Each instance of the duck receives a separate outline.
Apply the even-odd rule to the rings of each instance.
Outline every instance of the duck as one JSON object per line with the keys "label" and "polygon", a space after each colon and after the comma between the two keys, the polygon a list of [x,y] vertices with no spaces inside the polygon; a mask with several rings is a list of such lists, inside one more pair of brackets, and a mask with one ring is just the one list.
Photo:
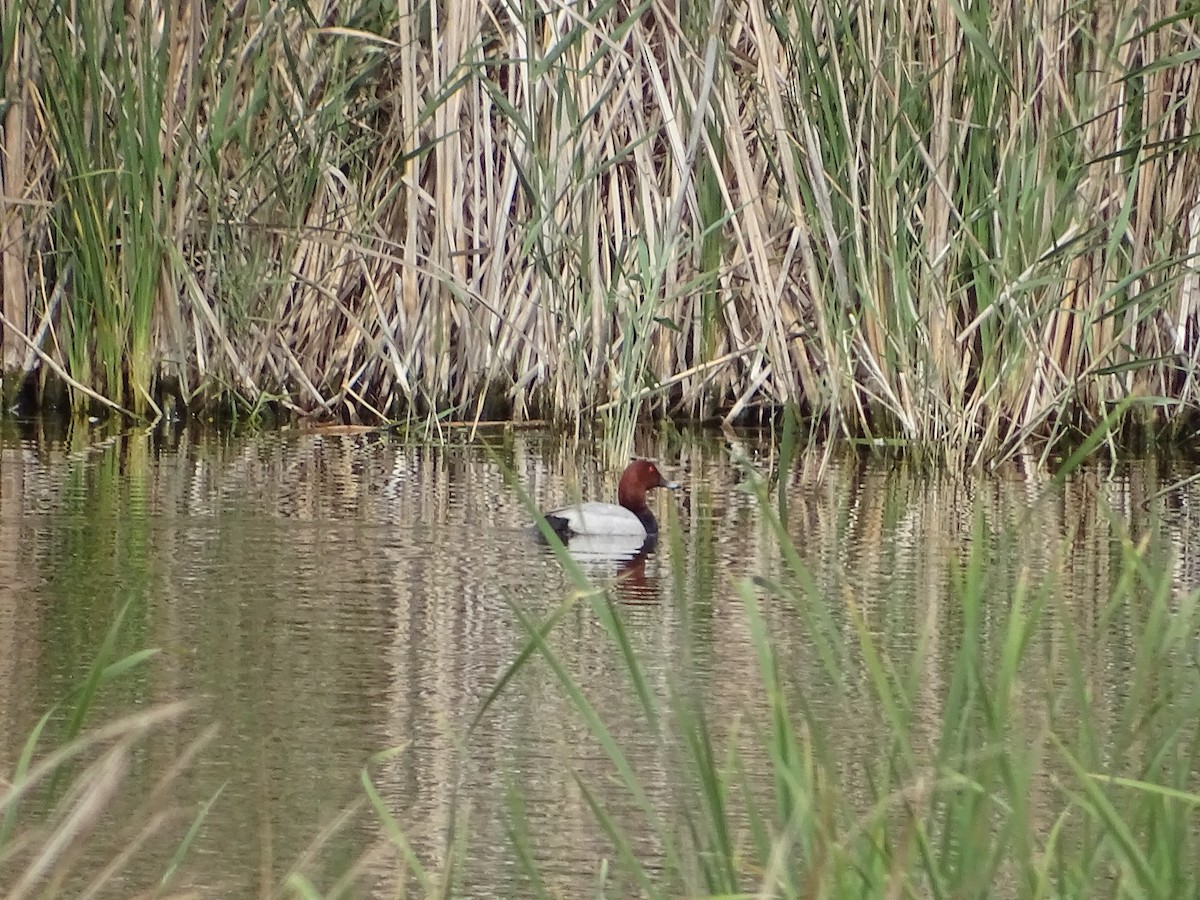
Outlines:
{"label": "duck", "polygon": [[660,487],[672,490],[679,488],[678,483],[668,481],[652,461],[638,458],[632,461],[623,472],[618,485],[618,504],[590,501],[559,508],[543,513],[544,518],[560,540],[567,544],[573,537],[591,538],[598,537],[629,538],[641,542],[658,535],[658,524],[647,503],[647,492]]}

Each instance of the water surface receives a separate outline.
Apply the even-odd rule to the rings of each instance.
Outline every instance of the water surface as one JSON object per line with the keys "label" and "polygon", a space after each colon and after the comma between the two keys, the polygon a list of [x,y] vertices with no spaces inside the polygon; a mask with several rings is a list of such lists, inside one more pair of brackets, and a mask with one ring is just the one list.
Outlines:
{"label": "water surface", "polygon": [[[325,891],[354,864],[356,889],[394,896],[404,869],[377,813],[361,808],[363,767],[380,751],[394,751],[369,769],[382,801],[429,870],[441,871],[452,815],[468,825],[459,895],[505,896],[525,893],[509,824],[519,814],[551,890],[567,897],[591,891],[613,852],[579,785],[597,791],[651,860],[658,851],[631,800],[614,785],[611,763],[575,712],[551,667],[538,660],[519,671],[469,732],[482,705],[529,640],[516,611],[537,622],[567,606],[550,644],[623,748],[657,808],[669,818],[693,801],[645,715],[618,650],[595,611],[550,551],[531,537],[526,510],[506,471],[541,505],[615,495],[615,473],[603,470],[597,450],[536,432],[512,431],[431,448],[384,436],[161,434],[48,433],[9,424],[0,436],[0,767],[10,772],[38,718],[80,684],[119,610],[127,608],[118,650],[159,649],[158,656],[101,688],[87,725],[181,698],[195,702],[187,716],[149,734],[97,828],[82,839],[74,879],[84,879],[117,854],[151,810],[167,810],[163,823],[110,887],[111,896],[156,883],[200,806],[217,796],[173,885],[216,897],[272,893],[295,867]],[[1196,488],[1159,492],[1191,472],[1190,463],[1152,460],[1086,468],[1058,485],[1030,464],[987,476],[931,473],[898,459],[810,449],[780,478],[774,435],[645,434],[636,451],[658,458],[686,488],[655,501],[661,520],[678,524],[649,555],[624,568],[611,600],[659,698],[683,691],[703,705],[718,737],[760,759],[751,731],[766,711],[739,584],[791,578],[737,456],[773,482],[771,498],[828,608],[832,626],[852,635],[853,611],[897,660],[913,653],[920,634],[934,640],[917,715],[937,733],[946,674],[963,626],[947,589],[975,540],[988,542],[998,599],[1025,585],[1052,580],[1059,603],[1037,640],[1050,667],[1064,630],[1107,629],[1090,664],[1099,703],[1118,704],[1135,648],[1098,608],[1125,542],[1154,532],[1183,560],[1194,545]],[[833,681],[793,608],[754,587],[791,680],[830,722],[830,738],[845,749],[844,784],[856,785],[856,760],[886,739],[878,719],[851,714],[869,694],[863,663],[850,655]],[[154,786],[176,759],[215,722],[217,730],[161,799]],[[52,717],[42,744],[49,749],[66,726],[69,704]],[[45,798],[27,803],[24,822],[43,821]],[[588,572],[603,583],[619,567],[600,565]],[[1175,573],[1181,591],[1193,578],[1181,563]]]}

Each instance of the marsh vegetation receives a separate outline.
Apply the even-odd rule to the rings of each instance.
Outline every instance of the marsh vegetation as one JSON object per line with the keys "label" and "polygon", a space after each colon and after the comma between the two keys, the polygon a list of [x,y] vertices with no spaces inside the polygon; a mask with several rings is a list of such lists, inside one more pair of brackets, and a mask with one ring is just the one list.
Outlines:
{"label": "marsh vegetation", "polygon": [[1031,436],[1055,443],[1098,425],[1174,435],[1195,427],[1200,173],[1200,49],[1195,12],[1173,2],[933,4],[740,3],[551,5],[411,2],[95,3],[12,0],[0,12],[3,79],[2,346],[8,400],[173,415],[220,407],[242,418],[266,410],[347,420],[541,418],[572,427],[605,419],[625,453],[635,420],[646,414],[742,420],[791,406],[828,433],[918,441],[981,462],[1008,458]]}

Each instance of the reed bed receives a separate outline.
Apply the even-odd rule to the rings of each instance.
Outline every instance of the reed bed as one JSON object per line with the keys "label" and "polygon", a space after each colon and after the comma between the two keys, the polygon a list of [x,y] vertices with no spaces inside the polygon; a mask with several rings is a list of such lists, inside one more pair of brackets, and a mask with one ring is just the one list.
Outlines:
{"label": "reed bed", "polygon": [[176,4],[13,0],[0,12],[4,81],[2,353],[8,399],[176,415],[217,406],[247,414],[269,407],[348,420],[541,417],[575,429],[600,418],[625,449],[635,420],[648,414],[738,420],[792,406],[836,434],[936,444],[980,462],[1004,458],[1032,436],[1054,444],[1100,422],[1181,431],[1194,427],[1200,239],[1200,41],[1195,14],[1174,3],[829,3],[593,4],[257,3]]}

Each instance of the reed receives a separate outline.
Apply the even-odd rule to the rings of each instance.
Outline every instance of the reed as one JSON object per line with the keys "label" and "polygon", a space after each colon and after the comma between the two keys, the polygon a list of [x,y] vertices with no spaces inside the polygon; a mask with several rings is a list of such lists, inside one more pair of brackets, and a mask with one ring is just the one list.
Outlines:
{"label": "reed", "polygon": [[3,352],[10,385],[57,365],[80,404],[83,385],[122,407],[192,410],[223,401],[347,419],[545,417],[577,429],[600,417],[623,453],[633,421],[650,414],[740,420],[791,405],[838,434],[933,444],[979,462],[1003,458],[1032,436],[1057,444],[1101,421],[1126,396],[1138,401],[1118,425],[1182,430],[1197,397],[1195,326],[1200,230],[1196,31],[1193,18],[1166,0],[1137,4],[839,5],[820,0],[679,7],[657,2],[569,7],[396,4],[143,4],[22,2],[3,10],[5,97]]}
{"label": "reed", "polygon": [[171,802],[181,777],[216,732],[211,728],[177,748],[165,761],[161,777],[137,804],[128,802],[128,778],[157,735],[174,730],[187,715],[187,702],[165,703],[85,729],[101,690],[143,666],[157,651],[143,650],[120,657],[116,649],[125,634],[129,602],[120,609],[77,690],[46,712],[30,734],[13,769],[0,784],[0,885],[6,897],[98,896],[123,883],[127,890],[141,854],[163,857],[163,841],[177,840],[165,868],[147,888],[161,894],[171,890],[183,861],[220,790],[191,815]]}
{"label": "reed", "polygon": [[[977,512],[964,556],[948,563],[951,601],[898,647],[852,596],[829,597],[818,587],[770,500],[767,480],[748,467],[747,477],[786,566],[780,578],[748,578],[739,586],[761,682],[740,723],[718,722],[683,672],[664,695],[631,647],[622,609],[568,564],[580,589],[541,620],[514,606],[529,640],[484,703],[476,722],[528,665],[547,665],[571,713],[608,764],[599,768],[588,754],[575,773],[576,787],[608,842],[594,875],[600,895],[837,897],[952,896],[1084,897],[1165,894],[1200,883],[1192,816],[1200,798],[1195,783],[1197,693],[1193,636],[1200,619],[1196,593],[1174,594],[1170,566],[1153,543],[1125,541],[1115,552],[1107,588],[1076,610],[1052,575],[1023,570],[1010,592],[997,589],[996,554],[1019,553],[1019,538]],[[681,785],[668,801],[639,775],[588,693],[555,649],[555,634],[581,602],[601,621],[664,764]],[[427,896],[454,896],[472,839],[469,817],[457,811],[441,850],[419,856],[374,789],[369,769],[363,780],[395,846],[395,862]],[[547,896],[553,881],[529,836],[546,812],[530,811],[515,784],[508,802],[508,833],[522,891]],[[832,704],[815,695],[793,660],[781,657],[769,609],[783,604],[810,642],[805,655],[827,670],[818,682],[846,694]],[[882,723],[877,743],[846,743],[846,703],[859,716]],[[689,571],[675,572],[679,597],[696,598]],[[291,883],[306,896],[323,896],[298,874]],[[1102,670],[1128,662],[1116,688]],[[1082,613],[1092,626],[1082,632],[1063,626]],[[672,523],[666,538],[679,543],[678,523]]]}
{"label": "reed", "polygon": [[[37,61],[46,69],[37,99],[46,116],[48,145],[56,165],[52,190],[56,197],[47,238],[59,276],[68,280],[59,321],[63,361],[75,379],[139,412],[148,406],[155,367],[151,355],[152,317],[165,262],[163,192],[168,190],[173,174],[165,169],[159,133],[163,125],[164,58],[162,41],[154,38],[149,8],[143,8],[140,21],[101,5],[80,4],[71,16],[54,15],[52,9],[31,10],[46,53]],[[74,398],[80,405],[89,399],[76,391]]]}

